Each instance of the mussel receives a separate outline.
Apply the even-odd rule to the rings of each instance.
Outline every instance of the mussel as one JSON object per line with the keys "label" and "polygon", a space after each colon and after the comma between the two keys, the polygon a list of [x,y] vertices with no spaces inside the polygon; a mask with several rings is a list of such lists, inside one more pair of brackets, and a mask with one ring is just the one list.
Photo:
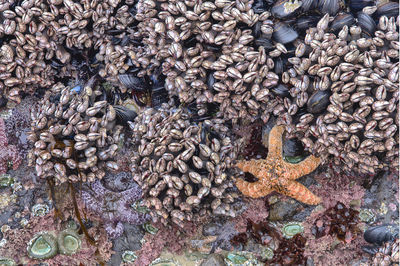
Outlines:
{"label": "mussel", "polygon": [[129,89],[133,89],[138,92],[142,92],[147,90],[148,89],[148,85],[145,79],[143,78],[136,77],[136,76],[130,73],[126,73],[128,74],[119,74],[118,76],[119,80],[125,87]]}
{"label": "mussel", "polygon": [[273,39],[278,42],[284,44],[289,43],[293,41],[299,37],[297,36],[299,36],[297,32],[289,26],[283,23],[279,22],[275,24],[273,35]]}
{"label": "mussel", "polygon": [[349,6],[351,11],[355,13],[360,11],[365,7],[369,6],[373,6],[375,1],[373,0],[349,0]]}
{"label": "mussel", "polygon": [[394,224],[381,224],[383,225],[374,226],[368,229],[364,232],[364,238],[367,242],[372,243],[377,245],[381,245],[385,242],[392,241],[398,238],[399,232],[399,226]]}
{"label": "mussel", "polygon": [[358,24],[363,30],[372,36],[374,33],[376,28],[376,24],[372,17],[367,14],[363,12],[359,12],[357,16]]}
{"label": "mussel", "polygon": [[399,16],[399,3],[397,2],[388,2],[386,3],[378,6],[378,7],[376,11],[376,15],[378,18],[382,16],[386,16],[389,18],[394,16],[395,17]]}
{"label": "mussel", "polygon": [[275,17],[280,19],[284,19],[293,16],[299,11],[302,4],[302,2],[301,1],[293,0],[295,1],[289,0],[280,0],[275,3],[271,9],[271,14]]}
{"label": "mussel", "polygon": [[286,85],[282,84],[279,84],[279,85],[271,89],[271,90],[274,94],[283,98],[284,97],[288,97],[290,95],[289,90],[289,89]]}
{"label": "mussel", "polygon": [[255,40],[255,43],[256,47],[262,46],[267,50],[272,50],[274,47],[272,43],[267,37],[263,36],[260,37]]}
{"label": "mussel", "polygon": [[340,0],[319,0],[318,4],[318,8],[321,13],[324,14],[328,13],[329,15],[333,16],[337,14],[340,8]]}
{"label": "mussel", "polygon": [[320,113],[326,109],[330,102],[329,98],[331,94],[332,93],[328,90],[324,90],[326,91],[318,91],[313,94],[309,99],[307,103],[307,111],[314,114]]}
{"label": "mussel", "polygon": [[321,18],[322,17],[314,15],[312,16],[308,16],[297,18],[294,25],[296,30],[297,30],[300,32],[304,32],[308,29],[316,26],[318,22]]}
{"label": "mussel", "polygon": [[331,25],[331,29],[333,32],[337,32],[341,30],[345,25],[349,26],[349,27],[354,24],[355,20],[353,15],[349,13],[344,13],[336,16]]}
{"label": "mussel", "polygon": [[117,122],[119,124],[127,124],[129,120],[130,121],[134,121],[135,117],[137,116],[137,112],[127,107],[119,105],[114,105],[116,106],[113,106],[116,112]]}

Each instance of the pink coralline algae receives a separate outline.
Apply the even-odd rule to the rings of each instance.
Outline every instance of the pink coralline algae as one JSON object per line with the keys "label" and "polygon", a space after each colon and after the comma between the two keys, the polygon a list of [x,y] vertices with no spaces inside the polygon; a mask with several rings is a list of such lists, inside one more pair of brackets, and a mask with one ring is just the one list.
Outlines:
{"label": "pink coralline algae", "polygon": [[136,183],[130,188],[126,190],[117,192],[105,187],[99,180],[89,185],[88,189],[83,190],[81,194],[86,207],[99,215],[103,218],[105,224],[105,228],[110,238],[115,239],[123,233],[123,223],[127,223],[136,225],[145,223],[144,222],[151,217],[143,213],[136,212],[131,205],[141,198],[141,189]]}
{"label": "pink coralline algae", "polygon": [[21,163],[21,159],[18,153],[17,149],[14,145],[10,145],[8,144],[8,140],[5,131],[5,125],[4,121],[1,117],[0,120],[0,174],[3,174],[7,172],[9,164],[11,164],[13,171],[17,169]]}
{"label": "pink coralline algae", "polygon": [[152,235],[147,233],[144,238],[144,243],[141,249],[136,252],[137,258],[134,265],[139,266],[149,265],[154,260],[159,257],[162,251],[166,248],[170,252],[176,254],[180,254],[184,248],[187,244],[185,239],[188,239],[196,233],[196,226],[191,222],[187,222],[183,224],[183,228],[179,229],[176,225],[169,226],[165,226],[160,223],[154,225],[158,230],[157,234]]}

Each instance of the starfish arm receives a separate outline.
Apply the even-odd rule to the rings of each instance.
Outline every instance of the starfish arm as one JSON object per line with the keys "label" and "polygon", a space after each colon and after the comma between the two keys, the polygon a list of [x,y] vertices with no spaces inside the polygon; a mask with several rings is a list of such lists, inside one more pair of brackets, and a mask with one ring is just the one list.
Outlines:
{"label": "starfish arm", "polygon": [[257,177],[258,175],[262,170],[262,165],[264,161],[263,159],[258,160],[253,159],[248,161],[244,160],[238,161],[235,166],[242,170],[243,172],[247,172]]}
{"label": "starfish arm", "polygon": [[321,201],[319,197],[315,195],[307,188],[298,182],[294,181],[289,181],[282,191],[278,190],[277,191],[281,193],[291,197],[301,202],[311,205],[318,205]]}
{"label": "starfish arm", "polygon": [[269,134],[268,143],[268,154],[267,158],[281,158],[282,156],[282,134],[284,133],[285,129],[286,128],[282,125],[278,125],[280,126],[274,126],[271,130]]}
{"label": "starfish arm", "polygon": [[286,168],[285,177],[290,180],[295,180],[314,171],[319,165],[321,161],[320,158],[311,155],[304,160],[299,163],[295,164],[284,162],[285,166],[284,167]]}
{"label": "starfish arm", "polygon": [[273,191],[265,187],[265,185],[260,182],[248,182],[241,179],[237,179],[236,184],[237,188],[241,191],[243,195],[254,198],[257,198],[265,196],[272,192]]}

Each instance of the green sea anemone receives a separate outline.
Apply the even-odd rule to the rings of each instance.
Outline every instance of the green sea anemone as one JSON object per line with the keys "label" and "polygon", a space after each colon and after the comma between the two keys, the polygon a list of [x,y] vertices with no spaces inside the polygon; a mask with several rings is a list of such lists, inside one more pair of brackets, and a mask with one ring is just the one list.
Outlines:
{"label": "green sea anemone", "polygon": [[137,256],[133,251],[129,250],[122,252],[122,260],[127,263],[134,262],[136,260]]}
{"label": "green sea anemone", "polygon": [[304,230],[304,228],[301,223],[297,222],[289,222],[284,224],[281,230],[285,238],[291,238],[295,235],[303,232]]}
{"label": "green sea anemone", "polygon": [[158,228],[154,227],[151,223],[148,222],[143,224],[143,229],[147,232],[153,235],[157,233],[158,232]]}
{"label": "green sea anemone", "polygon": [[28,255],[30,258],[35,259],[48,259],[53,257],[57,254],[58,250],[58,247],[57,242],[54,236],[46,232],[41,232],[34,236],[28,243],[27,249]]}
{"label": "green sea anemone", "polygon": [[79,235],[74,231],[70,229],[63,230],[65,231],[60,232],[57,238],[58,245],[59,247],[60,253],[66,255],[70,255],[74,254],[79,251],[81,245],[81,241]]}

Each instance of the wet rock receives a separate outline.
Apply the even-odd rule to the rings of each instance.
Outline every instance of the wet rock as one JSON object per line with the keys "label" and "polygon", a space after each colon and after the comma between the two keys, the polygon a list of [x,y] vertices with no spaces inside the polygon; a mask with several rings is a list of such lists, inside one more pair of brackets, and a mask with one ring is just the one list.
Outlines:
{"label": "wet rock", "polygon": [[134,182],[132,182],[132,177],[130,173],[128,172],[121,172],[116,174],[108,173],[106,175],[103,179],[102,181],[105,187],[115,192],[119,192],[127,190],[133,187],[134,186]]}
{"label": "wet rock", "polygon": [[217,223],[209,223],[205,225],[204,224],[202,232],[204,236],[214,236],[218,235],[219,231],[221,227],[221,225]]}
{"label": "wet rock", "polygon": [[292,200],[287,200],[289,201],[280,201],[270,206],[269,215],[268,219],[271,221],[278,221],[291,220],[293,216],[297,213],[302,210],[302,207],[300,203],[296,201]]}
{"label": "wet rock", "polygon": [[373,180],[368,184],[363,185],[367,188],[365,194],[363,203],[362,208],[371,209],[376,215],[376,222],[390,223],[394,220],[398,220],[399,216],[398,210],[399,208],[399,202],[392,199],[397,197],[398,188],[397,190],[398,183],[395,182],[396,176],[388,172],[384,172],[386,173],[377,174]]}
{"label": "wet rock", "polygon": [[122,261],[122,255],[124,251],[129,250],[135,251],[141,249],[141,244],[140,242],[144,235],[144,231],[140,225],[131,225],[124,222],[124,232],[122,236],[117,238],[113,242],[113,250],[116,253],[112,255],[111,259],[108,263],[108,265],[120,265]]}
{"label": "wet rock", "polygon": [[224,266],[227,264],[224,262],[224,258],[219,254],[211,254],[208,258],[203,261],[200,266]]}

